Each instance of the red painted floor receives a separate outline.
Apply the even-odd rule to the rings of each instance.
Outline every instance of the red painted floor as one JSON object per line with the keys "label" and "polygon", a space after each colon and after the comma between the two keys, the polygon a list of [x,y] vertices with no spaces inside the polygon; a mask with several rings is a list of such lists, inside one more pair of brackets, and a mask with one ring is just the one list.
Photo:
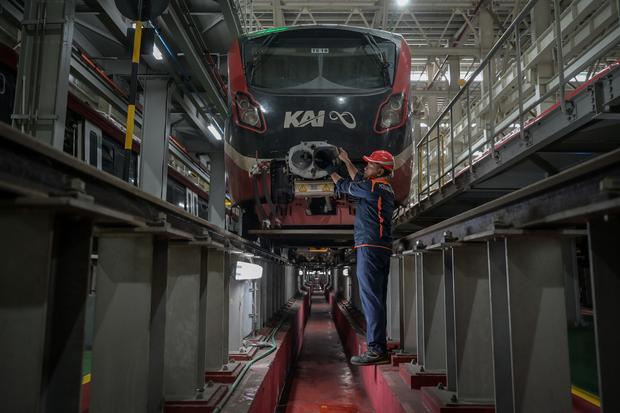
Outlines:
{"label": "red painted floor", "polygon": [[335,326],[329,312],[329,305],[326,301],[324,295],[318,295],[311,296],[312,302],[311,313],[305,330],[303,347],[292,375],[292,379],[286,400],[282,400],[278,411],[288,413],[370,413],[374,412],[366,395],[356,368],[348,363]]}

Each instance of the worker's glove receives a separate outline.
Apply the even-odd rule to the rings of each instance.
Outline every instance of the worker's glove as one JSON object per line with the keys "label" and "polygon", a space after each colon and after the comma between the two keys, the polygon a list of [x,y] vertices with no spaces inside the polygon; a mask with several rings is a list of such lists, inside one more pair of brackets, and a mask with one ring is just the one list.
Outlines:
{"label": "worker's glove", "polygon": [[329,175],[333,174],[334,172],[338,172],[338,159],[336,158],[328,164],[325,168],[325,169]]}

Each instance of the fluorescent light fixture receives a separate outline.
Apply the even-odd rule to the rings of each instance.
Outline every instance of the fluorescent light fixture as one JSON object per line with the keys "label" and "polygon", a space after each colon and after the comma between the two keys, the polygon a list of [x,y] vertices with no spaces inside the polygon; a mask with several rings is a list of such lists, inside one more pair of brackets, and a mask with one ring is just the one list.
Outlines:
{"label": "fluorescent light fixture", "polygon": [[263,268],[259,265],[251,263],[239,261],[236,266],[235,279],[238,280],[249,280],[260,279],[262,276]]}
{"label": "fluorescent light fixture", "polygon": [[404,6],[408,5],[409,1],[410,0],[396,0],[396,4],[400,7],[404,7]]}
{"label": "fluorescent light fixture", "polygon": [[157,60],[163,60],[163,56],[161,52],[154,42],[153,46],[153,50],[152,53],[154,58]]}
{"label": "fluorescent light fixture", "polygon": [[207,128],[211,133],[215,139],[219,141],[222,140],[222,136],[220,132],[214,124],[210,124]]}

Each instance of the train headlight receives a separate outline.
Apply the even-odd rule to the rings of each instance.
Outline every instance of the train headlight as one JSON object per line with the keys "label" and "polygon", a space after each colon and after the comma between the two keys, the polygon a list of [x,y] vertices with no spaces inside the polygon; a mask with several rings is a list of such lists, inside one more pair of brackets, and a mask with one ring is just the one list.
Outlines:
{"label": "train headlight", "polygon": [[240,126],[245,127],[249,127],[249,129],[261,132],[264,131],[264,123],[259,105],[255,102],[246,94],[238,93],[235,99]]}
{"label": "train headlight", "polygon": [[375,127],[377,132],[382,132],[401,125],[405,117],[405,113],[404,109],[405,105],[405,97],[403,93],[391,95],[387,101],[383,103],[379,110],[378,117]]}

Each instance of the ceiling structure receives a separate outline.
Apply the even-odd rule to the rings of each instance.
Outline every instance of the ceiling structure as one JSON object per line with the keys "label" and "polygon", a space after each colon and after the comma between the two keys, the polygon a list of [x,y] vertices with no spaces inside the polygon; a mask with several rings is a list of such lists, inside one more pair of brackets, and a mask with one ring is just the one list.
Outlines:
{"label": "ceiling structure", "polygon": [[[415,89],[428,89],[416,95],[424,96],[436,93],[440,105],[446,103],[448,83],[446,74],[438,75],[432,87],[428,81],[428,65],[445,68],[446,50],[459,56],[464,74],[472,70],[480,55],[478,36],[478,15],[482,6],[492,11],[496,35],[500,34],[518,5],[515,1],[458,0],[413,2],[405,6],[399,6],[395,1],[319,0],[308,2],[275,0],[267,1],[235,0],[172,0],[164,15],[149,24],[158,29],[155,43],[164,57],[160,60],[149,54],[142,56],[140,74],[167,73],[173,77],[176,87],[173,93],[171,119],[173,132],[192,153],[206,153],[222,145],[207,132],[206,126],[214,121],[222,131],[226,114],[226,56],[229,44],[238,34],[271,27],[310,24],[346,24],[355,26],[372,27],[400,33],[412,47],[412,84]],[[128,82],[131,39],[127,34],[132,22],[120,15],[113,0],[77,0],[74,39],[75,46],[86,53],[121,88],[128,89]],[[18,32],[24,5],[24,0],[8,0],[1,5],[0,14],[4,29],[0,34],[5,42],[19,49]],[[84,97],[97,93],[97,85],[82,83]],[[108,113],[114,113],[122,125],[123,107],[114,107]],[[105,104],[97,103],[103,111]]]}
{"label": "ceiling structure", "polygon": [[[165,74],[171,77],[175,85],[172,96],[171,125],[173,134],[195,155],[221,149],[222,143],[207,129],[213,123],[222,132],[227,113],[226,96],[227,50],[234,38],[240,34],[272,27],[311,24],[342,24],[387,30],[402,34],[410,46],[412,54],[412,71],[411,78],[416,114],[421,124],[429,124],[459,88],[450,82],[450,76],[464,80],[469,78],[486,52],[505,30],[523,7],[525,0],[340,0],[336,1],[324,0],[303,1],[296,0],[172,0],[164,14],[146,25],[157,29],[155,44],[162,56],[160,60],[151,54],[142,55],[140,76]],[[74,47],[87,54],[121,89],[128,90],[131,38],[128,31],[133,23],[119,14],[113,0],[76,0]],[[18,50],[20,24],[25,0],[5,0],[0,6],[0,40]],[[76,84],[83,88],[84,99],[103,96],[92,104],[103,112],[111,113],[122,125],[125,115],[121,98],[114,104],[102,93],[104,86],[90,83],[84,74],[72,73]],[[527,21],[521,30],[526,43],[531,28]],[[459,70],[450,74],[450,66],[456,63]],[[559,3],[565,8],[574,2],[564,0]]]}

